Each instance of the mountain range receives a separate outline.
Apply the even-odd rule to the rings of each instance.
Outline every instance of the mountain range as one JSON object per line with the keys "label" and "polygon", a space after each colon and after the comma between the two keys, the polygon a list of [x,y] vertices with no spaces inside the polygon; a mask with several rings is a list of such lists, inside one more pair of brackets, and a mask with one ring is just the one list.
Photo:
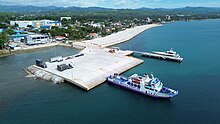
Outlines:
{"label": "mountain range", "polygon": [[88,8],[82,7],[63,7],[49,6],[45,7],[29,6],[14,6],[4,5],[0,5],[0,12],[7,12],[24,13],[34,13],[39,12],[37,13],[52,12],[84,12],[91,11],[89,12],[98,11],[119,11],[124,10],[137,11],[156,11],[161,12],[159,11],[168,12],[173,12],[173,11],[181,13],[194,13],[198,14],[209,13],[220,13],[220,7],[191,7],[175,8],[171,9],[163,8],[147,8],[129,9],[113,9],[109,8],[93,7],[86,7]]}

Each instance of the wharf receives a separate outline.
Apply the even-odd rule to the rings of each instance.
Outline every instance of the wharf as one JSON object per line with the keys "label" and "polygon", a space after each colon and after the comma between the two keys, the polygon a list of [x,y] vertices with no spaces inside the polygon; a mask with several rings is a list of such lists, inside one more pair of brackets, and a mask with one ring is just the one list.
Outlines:
{"label": "wharf", "polygon": [[[70,59],[65,59],[68,57],[63,57],[63,61],[61,62],[57,62],[49,63],[51,62],[46,62],[47,68],[43,68],[32,65],[39,70],[41,70],[51,74],[62,78],[67,81],[84,89],[88,91],[89,90],[104,82],[108,76],[113,74],[116,73],[121,73],[126,71],[144,62],[142,60],[129,56],[125,56],[132,54],[132,51],[121,51],[121,50],[114,53],[110,53],[108,48],[91,47],[87,47],[78,54],[85,54],[82,56],[77,57]],[[67,64],[69,63],[73,63],[73,68],[62,71],[58,71],[57,69],[57,65],[63,64]]]}
{"label": "wharf", "polygon": [[141,54],[141,56],[146,57],[156,58],[165,60],[169,60],[178,62],[182,62],[183,58],[179,57],[180,58],[170,56],[166,56],[152,53],[146,52],[133,51],[134,53]]}

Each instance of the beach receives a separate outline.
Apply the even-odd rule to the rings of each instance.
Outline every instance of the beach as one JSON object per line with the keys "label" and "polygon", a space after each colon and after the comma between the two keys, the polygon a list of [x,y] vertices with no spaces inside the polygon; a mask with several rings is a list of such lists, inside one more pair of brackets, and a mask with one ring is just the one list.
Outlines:
{"label": "beach", "polygon": [[96,38],[95,39],[82,41],[82,42],[86,43],[90,43],[96,45],[98,45],[102,47],[107,47],[115,45],[120,43],[125,42],[131,39],[137,35],[148,29],[160,26],[163,26],[160,24],[148,24],[150,25],[135,26],[137,27],[130,28],[123,31],[118,32],[104,37]]}

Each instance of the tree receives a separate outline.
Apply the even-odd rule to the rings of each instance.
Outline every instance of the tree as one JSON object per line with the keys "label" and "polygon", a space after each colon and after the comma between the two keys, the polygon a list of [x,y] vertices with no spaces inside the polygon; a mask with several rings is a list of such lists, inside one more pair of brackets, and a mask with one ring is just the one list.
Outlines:
{"label": "tree", "polygon": [[0,46],[2,50],[5,46],[5,43],[7,43],[9,39],[9,37],[7,33],[8,32],[2,31],[4,32],[0,33]]}
{"label": "tree", "polygon": [[26,26],[32,29],[35,28],[31,25],[28,25]]}
{"label": "tree", "polygon": [[20,26],[16,23],[15,22],[14,27],[18,27]]}
{"label": "tree", "polygon": [[15,34],[14,30],[10,28],[11,29],[9,29],[5,32],[10,35],[11,35]]}
{"label": "tree", "polygon": [[0,28],[7,28],[8,26],[7,25],[0,22]]}
{"label": "tree", "polygon": [[41,34],[45,34],[49,32],[50,31],[45,30],[47,29],[43,29],[40,31]]}

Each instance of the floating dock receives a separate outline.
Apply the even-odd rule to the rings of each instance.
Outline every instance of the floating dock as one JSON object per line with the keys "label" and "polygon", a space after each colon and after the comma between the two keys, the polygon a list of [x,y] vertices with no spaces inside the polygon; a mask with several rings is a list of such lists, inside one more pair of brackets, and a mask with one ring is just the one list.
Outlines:
{"label": "floating dock", "polygon": [[[108,76],[113,74],[116,73],[121,73],[126,71],[144,62],[142,60],[126,55],[129,55],[133,53],[132,51],[122,51],[120,50],[113,53],[109,52],[110,49],[106,48],[105,49],[96,47],[87,47],[78,54],[83,54],[83,56],[73,57],[67,56],[69,57],[63,57],[63,61],[59,62],[44,62],[47,66],[47,68],[42,68],[35,65],[31,66],[37,68],[37,70],[43,71],[50,74],[50,75],[54,75],[60,77],[69,82],[82,88],[86,90],[89,90],[104,82]],[[65,64],[69,64],[67,63],[72,63],[74,67],[63,71],[58,71],[57,69],[57,65]],[[77,55],[72,55],[75,56]]]}
{"label": "floating dock", "polygon": [[135,53],[139,54],[144,57],[156,58],[160,59],[173,61],[178,62],[182,62],[183,60],[184,59],[180,57],[176,58],[178,57],[166,56],[157,54],[146,52],[132,51]]}

